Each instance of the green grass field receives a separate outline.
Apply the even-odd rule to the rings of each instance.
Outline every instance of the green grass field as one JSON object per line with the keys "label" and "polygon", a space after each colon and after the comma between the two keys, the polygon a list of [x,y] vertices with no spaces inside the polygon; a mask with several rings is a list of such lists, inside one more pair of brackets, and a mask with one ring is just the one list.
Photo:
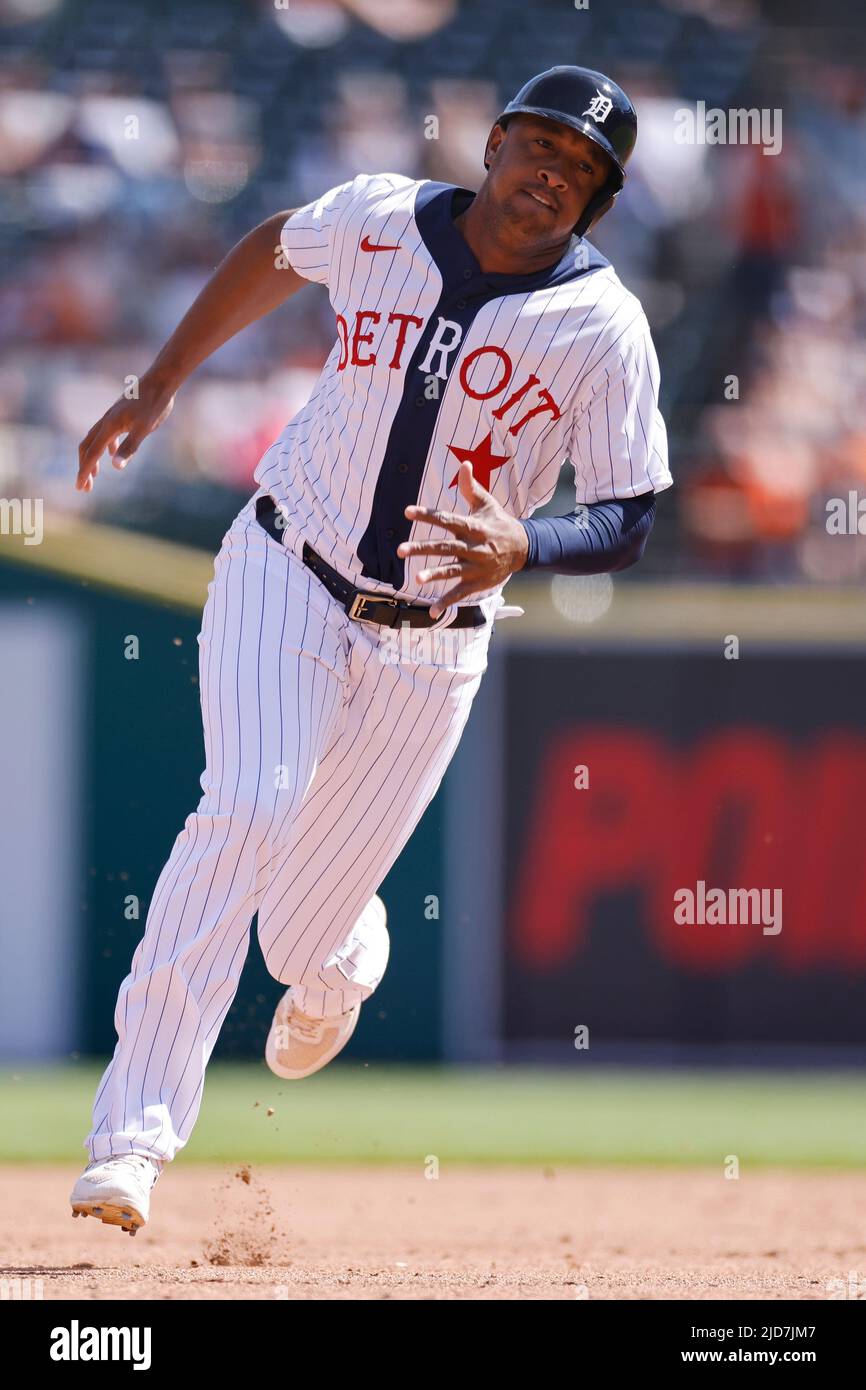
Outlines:
{"label": "green grass field", "polygon": [[[852,1074],[603,1071],[582,1078],[566,1071],[417,1068],[343,1064],[300,1083],[282,1083],[261,1064],[220,1064],[209,1068],[200,1119],[181,1160],[213,1162],[413,1162],[433,1153],[446,1163],[719,1165],[731,1153],[743,1164],[849,1168],[866,1164],[866,1081]],[[51,1068],[23,1066],[0,1073],[0,1162],[80,1162],[100,1067],[81,1063]]]}

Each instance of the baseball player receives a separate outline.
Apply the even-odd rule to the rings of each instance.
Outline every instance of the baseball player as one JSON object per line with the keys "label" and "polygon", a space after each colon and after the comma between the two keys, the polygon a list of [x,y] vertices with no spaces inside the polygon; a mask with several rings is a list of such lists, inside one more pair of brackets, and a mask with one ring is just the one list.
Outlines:
{"label": "baseball player", "polygon": [[[655,493],[670,485],[665,427],[658,410],[659,367],[642,307],[584,235],[615,202],[636,139],[636,114],[625,92],[599,72],[559,65],[531,79],[497,119],[485,147],[486,177],[479,191],[387,173],[361,174],[298,210],[279,213],[246,235],[222,262],[143,378],[137,400],[119,399],[81,442],[77,489],[91,491],[105,450],[119,469],[169,413],[179,386],[217,347],[311,281],[327,286],[336,321],[336,338],[309,400],[262,457],[254,474],[258,489],[228,528],[217,556],[197,642],[206,759],[199,805],[187,818],[153,892],[144,932],[116,1001],[116,1049],[95,1096],[87,1168],[71,1192],[72,1209],[134,1233],[147,1220],[152,1185],[189,1137],[199,1110],[206,1066],[242,972],[253,914],[268,969],[287,986],[268,1037],[266,1059],[277,1076],[296,1080],[319,1070],[345,1046],[388,961],[388,932],[378,889],[431,800],[456,748],[483,673],[505,582],[516,571],[542,569],[580,575],[624,569],[639,559],[654,519]],[[575,466],[576,508],[565,516],[532,520],[532,513],[552,496],[565,458]]]}

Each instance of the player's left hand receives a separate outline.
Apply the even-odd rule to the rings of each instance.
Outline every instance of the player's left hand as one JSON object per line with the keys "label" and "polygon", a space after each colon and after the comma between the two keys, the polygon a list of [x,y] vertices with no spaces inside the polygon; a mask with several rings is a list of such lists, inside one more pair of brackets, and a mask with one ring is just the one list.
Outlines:
{"label": "player's left hand", "polygon": [[397,546],[400,557],[422,555],[451,557],[450,562],[421,570],[416,577],[422,583],[453,579],[458,581],[430,607],[431,618],[438,619],[449,605],[496,587],[524,565],[528,550],[527,535],[519,521],[510,515],[474,477],[470,462],[459,463],[458,490],[469,506],[469,516],[411,505],[404,510],[407,519],[440,527],[451,533],[449,539],[406,541]]}

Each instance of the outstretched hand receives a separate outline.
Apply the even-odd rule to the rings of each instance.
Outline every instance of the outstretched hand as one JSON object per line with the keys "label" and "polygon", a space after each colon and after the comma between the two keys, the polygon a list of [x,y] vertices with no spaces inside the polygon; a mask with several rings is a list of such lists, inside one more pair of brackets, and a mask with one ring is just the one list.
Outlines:
{"label": "outstretched hand", "polygon": [[174,392],[166,387],[142,377],[139,383],[139,394],[135,399],[119,398],[91,429],[79,445],[79,466],[75,486],[78,491],[91,491],[99,468],[99,460],[107,448],[116,469],[123,469],[145,438],[165,420],[174,405]]}
{"label": "outstretched hand", "polygon": [[420,583],[448,580],[458,581],[430,607],[431,618],[438,619],[448,606],[473,595],[494,588],[524,566],[528,550],[526,531],[474,477],[470,463],[465,460],[459,464],[458,490],[469,506],[469,516],[411,505],[404,510],[407,519],[440,527],[451,534],[447,538],[401,542],[397,553],[404,558],[416,555],[450,557],[446,563],[424,569],[416,575]]}

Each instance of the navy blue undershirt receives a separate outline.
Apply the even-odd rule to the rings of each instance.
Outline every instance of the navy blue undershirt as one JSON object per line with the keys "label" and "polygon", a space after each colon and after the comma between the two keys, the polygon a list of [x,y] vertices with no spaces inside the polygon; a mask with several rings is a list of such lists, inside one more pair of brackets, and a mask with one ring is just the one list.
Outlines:
{"label": "navy blue undershirt", "polygon": [[529,549],[524,570],[540,569],[575,575],[587,575],[622,570],[634,564],[641,557],[655,517],[655,494],[651,491],[636,498],[611,500],[590,504],[566,515],[521,521],[528,538]]}

